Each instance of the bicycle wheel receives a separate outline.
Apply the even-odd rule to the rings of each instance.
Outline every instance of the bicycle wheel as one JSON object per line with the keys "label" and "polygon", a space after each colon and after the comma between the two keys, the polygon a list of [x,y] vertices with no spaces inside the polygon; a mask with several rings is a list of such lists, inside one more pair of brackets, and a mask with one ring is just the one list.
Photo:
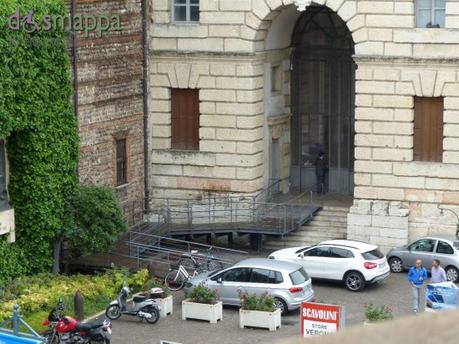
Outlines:
{"label": "bicycle wheel", "polygon": [[186,279],[184,275],[178,270],[175,269],[168,272],[165,277],[165,283],[171,291],[177,291],[183,288],[186,281]]}
{"label": "bicycle wheel", "polygon": [[179,261],[179,265],[181,265],[189,272],[190,272],[196,269],[196,265],[192,258],[190,257],[182,257]]}

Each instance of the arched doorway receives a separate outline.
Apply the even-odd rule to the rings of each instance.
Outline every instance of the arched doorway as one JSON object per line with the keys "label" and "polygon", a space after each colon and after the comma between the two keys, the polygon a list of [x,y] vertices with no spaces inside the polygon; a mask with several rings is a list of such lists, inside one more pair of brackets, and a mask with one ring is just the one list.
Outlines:
{"label": "arched doorway", "polygon": [[346,195],[353,194],[354,146],[355,65],[352,58],[354,51],[354,42],[345,22],[341,20],[336,13],[324,6],[310,6],[297,21],[292,40],[294,50],[292,54],[291,88],[292,116],[291,122],[292,168],[291,175],[292,185],[295,190],[304,191],[313,187],[317,182],[315,172],[316,160],[320,152],[324,152],[329,169],[326,178],[328,192]]}

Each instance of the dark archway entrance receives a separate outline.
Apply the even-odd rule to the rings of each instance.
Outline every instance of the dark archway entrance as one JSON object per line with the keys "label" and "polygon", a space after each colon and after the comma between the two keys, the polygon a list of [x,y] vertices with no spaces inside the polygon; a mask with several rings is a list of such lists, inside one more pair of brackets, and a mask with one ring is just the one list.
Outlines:
{"label": "dark archway entrance", "polygon": [[352,194],[354,186],[353,178],[354,162],[354,117],[355,95],[355,66],[352,56],[354,52],[354,45],[351,34],[346,25],[335,12],[323,6],[310,6],[297,21],[293,36],[293,47],[291,84],[292,106],[291,136],[292,152],[292,185],[295,190],[304,191],[309,189],[317,182],[315,174],[315,162],[320,151],[324,151],[329,168],[327,179],[329,193]]}

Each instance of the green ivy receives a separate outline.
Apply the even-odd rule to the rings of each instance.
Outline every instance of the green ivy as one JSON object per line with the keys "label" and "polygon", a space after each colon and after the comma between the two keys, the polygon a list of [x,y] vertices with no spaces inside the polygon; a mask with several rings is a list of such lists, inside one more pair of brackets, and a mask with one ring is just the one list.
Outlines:
{"label": "green ivy", "polygon": [[0,137],[7,139],[7,149],[10,166],[10,177],[9,188],[10,202],[15,211],[17,242],[10,250],[16,252],[13,256],[25,258],[24,269],[17,269],[16,274],[44,271],[52,265],[52,244],[64,229],[65,202],[75,188],[78,151],[78,138],[77,121],[72,109],[71,99],[72,93],[66,34],[57,30],[45,31],[29,34],[23,31],[12,31],[6,26],[8,17],[19,8],[23,15],[34,9],[34,19],[38,21],[45,15],[67,15],[65,2],[61,0],[9,0],[0,2]]}

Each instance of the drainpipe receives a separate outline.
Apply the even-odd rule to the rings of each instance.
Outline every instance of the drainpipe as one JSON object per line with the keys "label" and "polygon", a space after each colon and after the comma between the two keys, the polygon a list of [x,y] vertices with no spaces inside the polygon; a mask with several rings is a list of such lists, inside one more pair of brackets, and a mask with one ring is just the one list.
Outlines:
{"label": "drainpipe", "polygon": [[142,18],[142,36],[143,58],[143,107],[144,117],[143,121],[144,131],[144,193],[145,197],[144,208],[145,212],[150,210],[149,199],[149,158],[148,135],[148,121],[149,109],[148,100],[149,96],[148,71],[148,58],[149,52],[148,29],[148,15],[147,0],[141,0]]}

